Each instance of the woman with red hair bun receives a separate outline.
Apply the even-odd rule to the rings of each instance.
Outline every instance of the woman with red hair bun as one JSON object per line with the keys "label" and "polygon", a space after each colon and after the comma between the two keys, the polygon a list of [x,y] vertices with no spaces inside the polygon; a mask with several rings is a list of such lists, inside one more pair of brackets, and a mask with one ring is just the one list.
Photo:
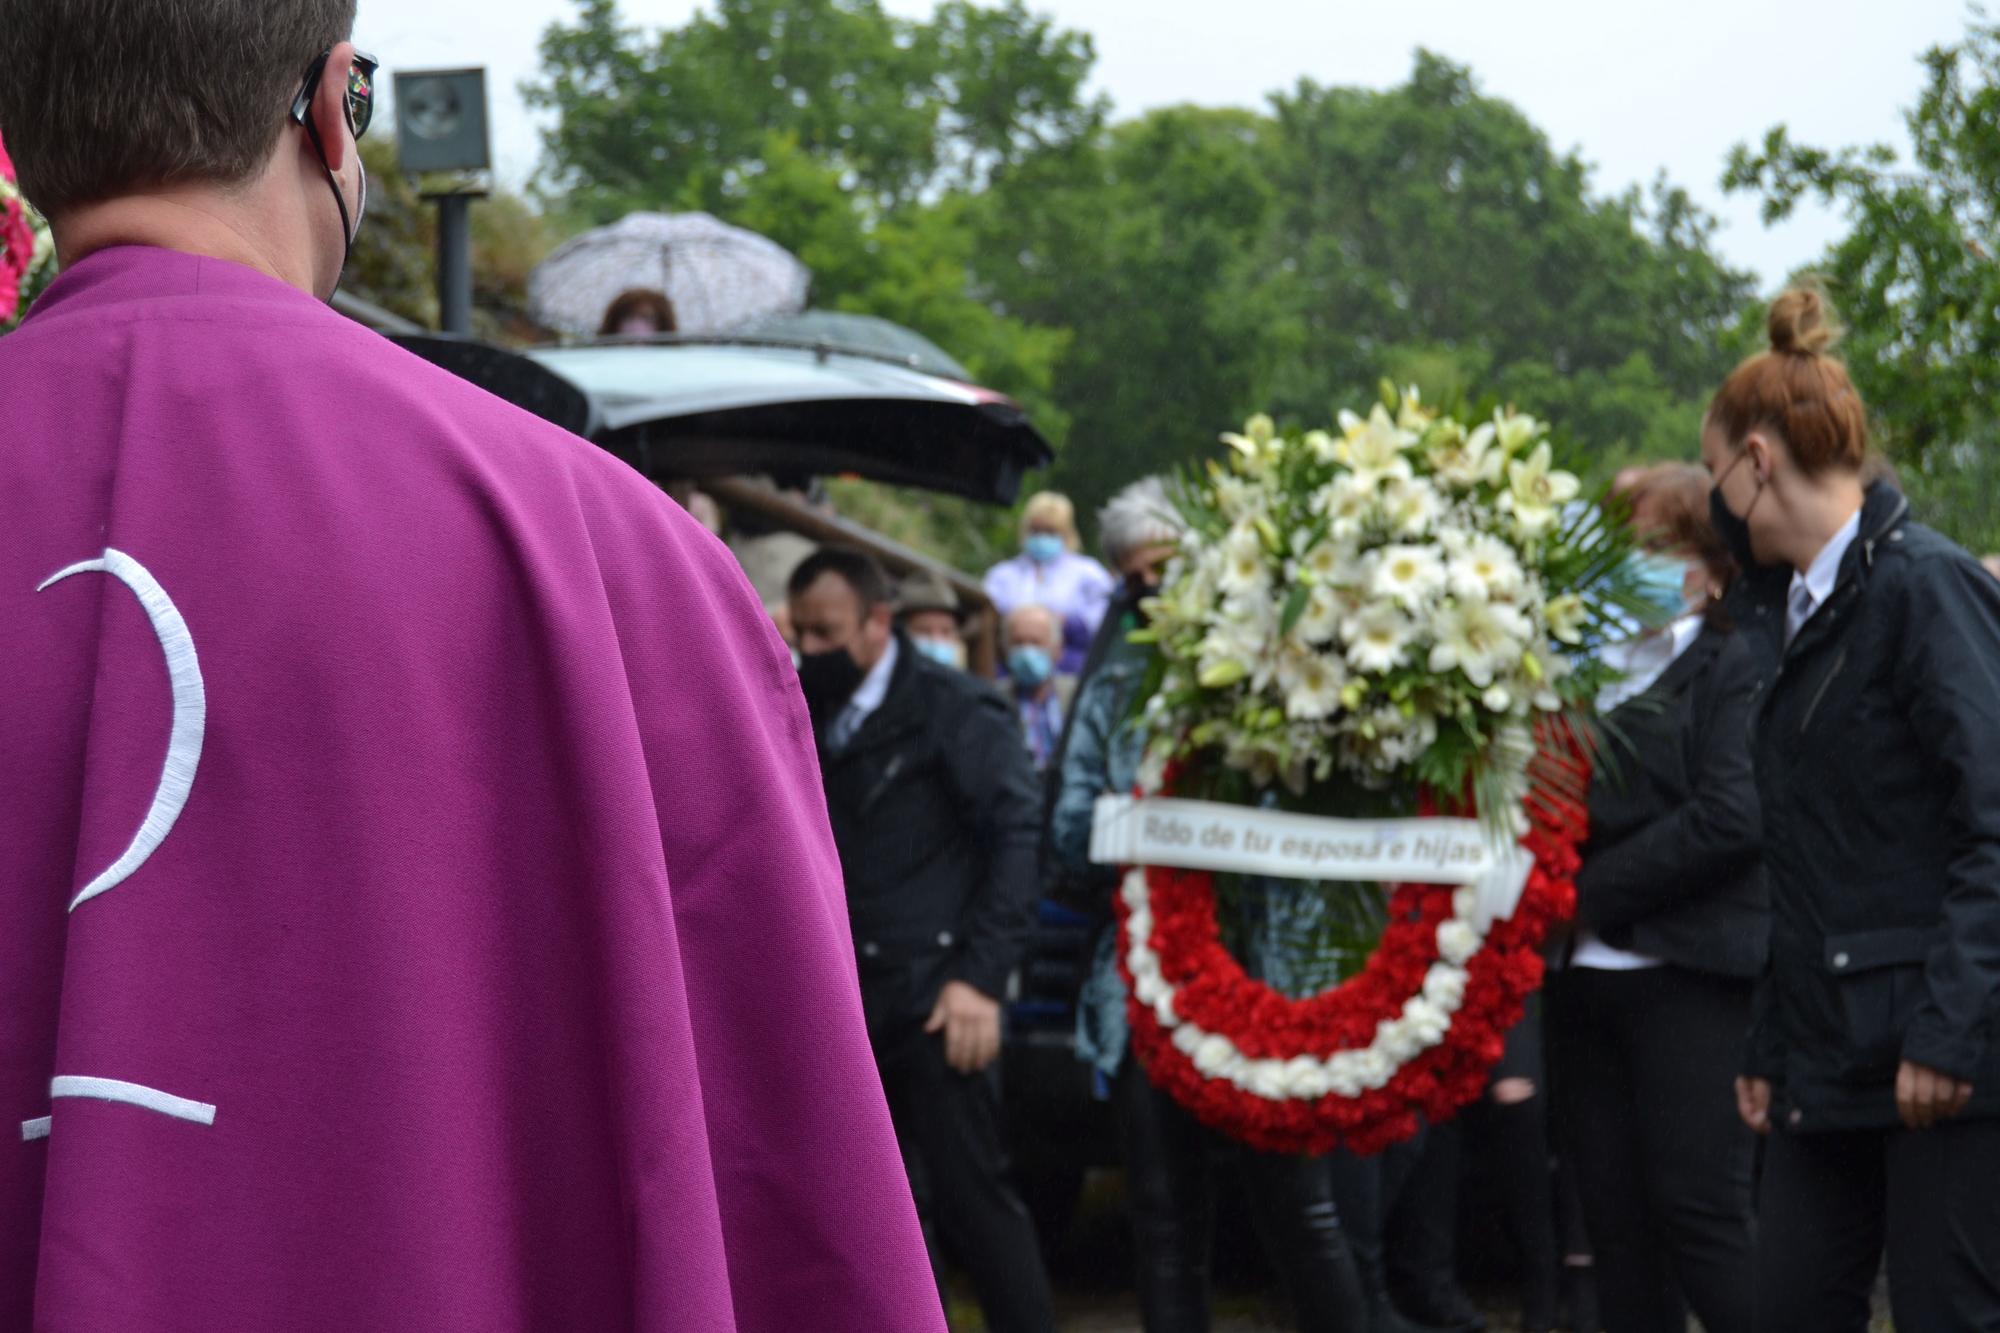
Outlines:
{"label": "woman with red hair bun", "polygon": [[1737,1097],[1744,1121],[1769,1136],[1756,1243],[1756,1328],[1830,1333],[1867,1328],[1871,1290],[1886,1246],[1895,1325],[1903,1333],[2000,1328],[2000,828],[2000,588],[1971,555],[1911,519],[1907,500],[1870,465],[1867,410],[1842,364],[1829,353],[1837,334],[1818,292],[1794,288],[1771,307],[1768,349],[1734,370],[1713,399],[1701,439],[1715,524],[1762,594],[1754,610],[1779,660],[1753,708],[1754,759],[1773,912],[1770,959],[1753,1004],[1753,1027]]}

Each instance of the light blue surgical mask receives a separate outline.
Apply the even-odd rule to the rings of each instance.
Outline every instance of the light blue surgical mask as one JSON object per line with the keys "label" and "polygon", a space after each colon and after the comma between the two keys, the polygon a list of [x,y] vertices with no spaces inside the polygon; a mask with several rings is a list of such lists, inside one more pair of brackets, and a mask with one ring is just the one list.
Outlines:
{"label": "light blue surgical mask", "polygon": [[912,639],[912,646],[921,655],[948,668],[963,670],[965,666],[965,646],[959,641],[938,638],[919,637]]}
{"label": "light blue surgical mask", "polygon": [[1637,594],[1664,617],[1678,616],[1687,607],[1684,587],[1689,564],[1686,560],[1663,554],[1642,551],[1633,554],[1628,565]]}
{"label": "light blue surgical mask", "polygon": [[1047,681],[1053,673],[1054,664],[1049,652],[1037,645],[1019,645],[1011,649],[1007,657],[1007,667],[1010,676],[1022,685],[1031,688],[1038,687]]}
{"label": "light blue surgical mask", "polygon": [[1066,547],[1062,537],[1055,533],[1030,533],[1024,540],[1023,549],[1030,560],[1039,565],[1047,565],[1055,562],[1065,553]]}

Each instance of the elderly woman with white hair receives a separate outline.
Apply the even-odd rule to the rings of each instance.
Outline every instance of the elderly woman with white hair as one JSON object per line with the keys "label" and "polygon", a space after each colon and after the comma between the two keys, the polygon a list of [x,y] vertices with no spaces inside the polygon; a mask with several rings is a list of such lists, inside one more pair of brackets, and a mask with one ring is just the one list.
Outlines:
{"label": "elderly woman with white hair", "polygon": [[1072,676],[1079,670],[1117,582],[1099,562],[1081,553],[1073,503],[1066,496],[1046,490],[1031,497],[1024,508],[1021,525],[1022,553],[990,568],[983,582],[988,596],[1003,619],[1018,607],[1029,605],[1043,606],[1056,615],[1062,629],[1062,651],[1057,663],[1058,673]]}

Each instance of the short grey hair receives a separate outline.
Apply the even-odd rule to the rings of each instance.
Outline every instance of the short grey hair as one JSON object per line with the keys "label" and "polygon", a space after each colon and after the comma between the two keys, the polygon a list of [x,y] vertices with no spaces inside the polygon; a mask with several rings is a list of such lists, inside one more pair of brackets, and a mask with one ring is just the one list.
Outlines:
{"label": "short grey hair", "polygon": [[1016,607],[1004,617],[1002,629],[1005,646],[1011,648],[1015,641],[1015,626],[1018,619],[1025,616],[1038,616],[1045,620],[1059,648],[1062,637],[1062,618],[1049,608],[1040,604],[1024,603]]}
{"label": "short grey hair", "polygon": [[1100,542],[1111,565],[1118,565],[1134,552],[1148,546],[1178,543],[1187,527],[1169,497],[1163,479],[1156,474],[1132,483],[1115,494],[1099,513]]}
{"label": "short grey hair", "polygon": [[351,35],[358,0],[0,0],[0,124],[24,194],[46,215],[148,188],[184,184],[240,185],[262,170],[288,120],[290,107],[314,58]]}

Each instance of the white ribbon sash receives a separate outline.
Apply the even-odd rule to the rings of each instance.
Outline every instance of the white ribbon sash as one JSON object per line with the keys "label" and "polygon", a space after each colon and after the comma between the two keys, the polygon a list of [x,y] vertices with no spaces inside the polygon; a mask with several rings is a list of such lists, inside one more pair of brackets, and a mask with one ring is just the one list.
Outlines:
{"label": "white ribbon sash", "polygon": [[1364,820],[1319,817],[1177,798],[1140,798],[1106,795],[1097,801],[1089,855],[1094,864],[1151,865],[1297,879],[1412,882],[1471,886],[1477,894],[1476,925],[1483,934],[1493,920],[1511,918],[1532,870],[1533,858],[1516,844],[1498,845],[1478,820],[1446,817]]}

